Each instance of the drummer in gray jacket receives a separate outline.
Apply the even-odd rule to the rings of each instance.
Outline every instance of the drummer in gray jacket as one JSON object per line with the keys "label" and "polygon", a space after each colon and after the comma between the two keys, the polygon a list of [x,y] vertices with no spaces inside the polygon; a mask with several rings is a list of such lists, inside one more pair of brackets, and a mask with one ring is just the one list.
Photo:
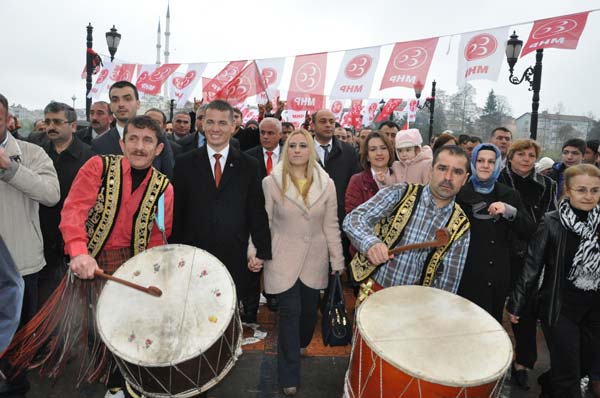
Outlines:
{"label": "drummer in gray jacket", "polygon": [[[266,293],[277,295],[279,303],[278,362],[278,382],[286,396],[295,395],[300,382],[300,357],[310,343],[317,320],[317,309],[321,290],[327,287],[330,263],[334,272],[345,269],[337,213],[337,198],[333,181],[317,162],[314,141],[306,130],[296,130],[289,135],[282,150],[282,161],[277,164],[270,175],[262,181],[266,210],[268,214],[272,239],[272,260],[264,261],[264,285]],[[249,269],[257,273],[262,267],[255,260],[255,252],[249,247]]]}

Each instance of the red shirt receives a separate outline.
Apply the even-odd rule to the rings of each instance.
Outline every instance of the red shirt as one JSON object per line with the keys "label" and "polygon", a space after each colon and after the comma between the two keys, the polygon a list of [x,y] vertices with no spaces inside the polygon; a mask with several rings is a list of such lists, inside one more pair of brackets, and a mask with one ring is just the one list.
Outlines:
{"label": "red shirt", "polygon": [[[62,233],[65,244],[65,251],[71,258],[83,254],[89,254],[87,249],[88,237],[85,226],[89,211],[95,204],[102,181],[103,163],[100,156],[94,156],[87,161],[79,171],[72,185],[61,212],[61,221],[59,227]],[[122,184],[120,206],[113,228],[104,247],[106,249],[115,249],[131,247],[134,216],[137,211],[150,178],[152,169],[150,168],[146,176],[138,188],[132,194],[131,166],[127,159],[122,158]],[[172,230],[173,202],[173,188],[170,182],[164,193],[164,203],[165,233],[168,238]],[[154,223],[149,242],[147,246],[149,248],[163,244],[162,234]]]}

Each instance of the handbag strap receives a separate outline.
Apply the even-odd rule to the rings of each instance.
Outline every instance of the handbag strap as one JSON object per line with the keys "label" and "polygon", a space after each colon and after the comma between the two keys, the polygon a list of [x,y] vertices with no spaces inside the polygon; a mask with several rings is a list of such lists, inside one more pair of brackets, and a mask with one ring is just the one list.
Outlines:
{"label": "handbag strap", "polygon": [[333,304],[335,300],[335,295],[339,296],[339,298],[338,302],[340,302],[344,304],[345,307],[345,302],[342,285],[341,283],[341,279],[339,271],[336,271],[334,275],[334,282],[330,298],[330,303]]}

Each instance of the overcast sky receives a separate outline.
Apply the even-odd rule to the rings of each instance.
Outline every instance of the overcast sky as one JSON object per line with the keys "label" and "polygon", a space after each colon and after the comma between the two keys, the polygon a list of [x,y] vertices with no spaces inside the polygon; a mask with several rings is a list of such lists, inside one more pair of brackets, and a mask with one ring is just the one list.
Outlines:
{"label": "overcast sky", "polygon": [[[209,1],[171,0],[171,62],[216,62],[240,59],[266,58],[358,48],[436,36],[457,35],[440,39],[424,93],[429,93],[431,80],[435,78],[439,88],[451,93],[456,91],[457,48],[460,40],[458,33],[506,25],[514,26],[523,42],[527,39],[532,24],[515,26],[523,22],[600,8],[600,0],[515,0],[493,1],[455,0],[451,1],[339,0],[332,1],[322,0],[289,1],[281,0],[231,0]],[[85,80],[79,78],[85,62],[86,28],[89,21],[94,27],[94,50],[108,55],[104,34],[114,24],[123,36],[116,58],[135,63],[154,63],[156,56],[156,31],[159,18],[164,32],[167,0],[124,0],[80,1],[2,0],[0,30],[3,44],[0,78],[0,92],[7,96],[10,103],[21,104],[31,109],[41,108],[52,99],[72,104],[71,98],[75,93],[77,108],[84,108]],[[556,111],[558,103],[562,103],[566,114],[585,115],[590,112],[600,118],[600,80],[598,73],[600,62],[600,11],[590,14],[577,50],[547,49],[544,53],[540,110]],[[491,88],[508,98],[515,117],[531,110],[531,95],[526,84],[514,86],[508,82],[508,68],[505,62],[498,82],[474,81],[481,106]],[[371,97],[394,97],[407,98],[413,95],[411,89],[395,88],[377,92],[381,80],[376,77]],[[331,87],[343,53],[329,57],[326,94]],[[519,74],[534,62],[535,52],[518,61],[515,69]],[[216,73],[223,64],[215,64],[206,69],[205,76]],[[383,54],[378,70],[384,69],[387,61]],[[293,58],[289,58],[285,70],[290,72]],[[289,81],[289,73],[283,77],[286,88]]]}

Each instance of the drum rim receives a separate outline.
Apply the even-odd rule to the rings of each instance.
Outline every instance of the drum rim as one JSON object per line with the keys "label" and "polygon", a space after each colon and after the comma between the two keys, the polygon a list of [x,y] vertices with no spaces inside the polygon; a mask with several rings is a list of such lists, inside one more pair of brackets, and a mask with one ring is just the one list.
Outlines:
{"label": "drum rim", "polygon": [[[179,247],[186,247],[203,252],[213,257],[224,267],[226,275],[232,286],[233,294],[233,305],[229,322],[225,323],[215,338],[211,340],[207,347],[208,348],[212,347],[224,333],[231,323],[238,317],[237,310],[237,294],[232,276],[224,264],[215,256],[206,250],[193,246],[182,244],[167,244],[157,246],[150,248],[127,260],[124,264],[136,257],[148,252],[163,250],[166,248]],[[96,314],[95,319],[98,331],[103,342],[112,354],[135,365],[151,368],[156,368],[167,367],[183,363],[202,355],[205,351],[199,351],[184,357],[176,362],[171,361],[167,363],[163,363],[159,364],[155,363],[149,364],[142,362],[140,360],[124,356],[121,352],[115,349],[114,345],[109,342],[100,326],[98,307],[104,291],[104,286],[98,298],[96,309]],[[116,283],[111,281],[107,281],[106,285]]]}
{"label": "drum rim", "polygon": [[[502,335],[509,349],[507,353],[507,358],[504,364],[499,371],[487,377],[474,381],[467,382],[460,384],[445,380],[441,381],[425,375],[421,375],[397,365],[398,364],[382,352],[366,334],[362,324],[358,321],[360,316],[361,311],[365,308],[364,304],[373,296],[380,292],[389,289],[400,288],[417,288],[434,289],[438,292],[442,292],[459,298],[464,300],[468,300],[462,297],[444,290],[430,287],[415,285],[404,285],[400,286],[396,286],[380,290],[368,296],[364,302],[356,309],[355,322],[359,331],[361,339],[365,342],[369,349],[376,353],[380,358],[400,371],[408,375],[421,380],[435,384],[451,387],[474,387],[483,385],[498,381],[508,370],[513,359],[513,354],[512,343],[509,336],[506,332]],[[469,301],[472,305],[477,305]],[[500,326],[504,331],[502,324]],[[486,311],[486,315],[490,316]]]}

